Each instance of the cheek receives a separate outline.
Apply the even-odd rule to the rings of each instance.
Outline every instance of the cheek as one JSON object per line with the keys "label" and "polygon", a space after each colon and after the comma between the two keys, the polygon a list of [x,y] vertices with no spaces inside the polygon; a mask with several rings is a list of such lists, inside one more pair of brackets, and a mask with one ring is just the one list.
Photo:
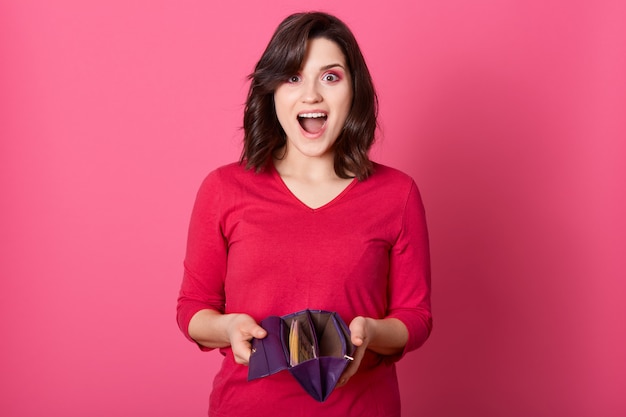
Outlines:
{"label": "cheek", "polygon": [[276,116],[283,133],[288,137],[297,134],[297,127],[300,126],[296,123],[294,123],[291,117],[288,113],[277,111]]}
{"label": "cheek", "polygon": [[345,99],[342,104],[342,108],[343,118],[345,122],[345,120],[349,114],[352,106],[352,96],[350,93]]}
{"label": "cheek", "polygon": [[352,91],[349,87],[348,89],[344,90],[340,96],[338,98],[338,103],[340,103],[341,109],[347,113],[345,114],[349,113],[352,104],[353,96]]}
{"label": "cheek", "polygon": [[289,91],[285,91],[279,88],[274,94],[274,107],[277,114],[285,116],[292,111],[294,102],[293,93],[291,95]]}
{"label": "cheek", "polygon": [[287,107],[284,100],[282,96],[275,94],[274,97],[274,107],[275,113],[281,125],[283,125],[286,120],[287,115],[288,111],[287,112]]}
{"label": "cheek", "polygon": [[286,132],[289,128],[286,117],[279,112],[277,111],[276,113],[278,121],[282,129],[282,130]]}

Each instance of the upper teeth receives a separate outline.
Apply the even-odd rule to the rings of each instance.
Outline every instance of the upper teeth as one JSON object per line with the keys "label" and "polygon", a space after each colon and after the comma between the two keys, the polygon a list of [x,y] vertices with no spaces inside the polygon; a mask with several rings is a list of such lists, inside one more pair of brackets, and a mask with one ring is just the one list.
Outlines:
{"label": "upper teeth", "polygon": [[301,114],[297,117],[306,118],[317,118],[324,117],[327,115],[323,113],[303,113],[305,114]]}

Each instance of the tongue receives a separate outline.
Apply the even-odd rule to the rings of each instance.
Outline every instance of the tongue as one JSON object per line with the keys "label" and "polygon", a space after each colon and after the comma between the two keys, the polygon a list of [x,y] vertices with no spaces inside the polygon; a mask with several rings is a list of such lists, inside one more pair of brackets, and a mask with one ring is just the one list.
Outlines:
{"label": "tongue", "polygon": [[325,122],[325,118],[301,118],[300,121],[301,126],[309,133],[318,133],[323,127]]}

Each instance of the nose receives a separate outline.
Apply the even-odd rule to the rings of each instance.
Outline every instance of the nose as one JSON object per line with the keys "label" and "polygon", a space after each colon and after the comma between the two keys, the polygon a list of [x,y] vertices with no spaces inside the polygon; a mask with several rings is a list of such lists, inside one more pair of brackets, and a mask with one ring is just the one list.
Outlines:
{"label": "nose", "polygon": [[302,102],[308,104],[322,102],[322,97],[318,87],[319,87],[315,81],[312,81],[303,83]]}

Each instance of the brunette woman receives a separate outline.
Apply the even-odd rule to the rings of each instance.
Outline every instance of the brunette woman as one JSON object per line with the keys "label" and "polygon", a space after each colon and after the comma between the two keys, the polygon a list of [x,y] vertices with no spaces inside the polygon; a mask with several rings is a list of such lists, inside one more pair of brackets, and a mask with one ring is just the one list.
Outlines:
{"label": "brunette woman", "polygon": [[[394,417],[401,415],[395,364],[404,354],[421,346],[431,332],[429,251],[424,211],[417,186],[409,176],[395,169],[372,162],[367,156],[376,132],[377,101],[370,74],[353,34],[343,22],[331,15],[316,12],[291,15],[279,25],[250,78],[251,82],[244,115],[244,143],[241,161],[213,170],[201,185],[191,218],[182,285],[178,302],[178,322],[182,331],[203,350],[219,349],[224,356],[223,364],[214,381],[208,414],[215,417],[348,416]],[[351,341],[358,348],[335,389],[324,403],[313,400],[286,371],[251,381],[247,380],[252,338],[263,339],[268,333],[258,323],[269,315],[281,316],[308,308],[337,312],[349,325]]]}

